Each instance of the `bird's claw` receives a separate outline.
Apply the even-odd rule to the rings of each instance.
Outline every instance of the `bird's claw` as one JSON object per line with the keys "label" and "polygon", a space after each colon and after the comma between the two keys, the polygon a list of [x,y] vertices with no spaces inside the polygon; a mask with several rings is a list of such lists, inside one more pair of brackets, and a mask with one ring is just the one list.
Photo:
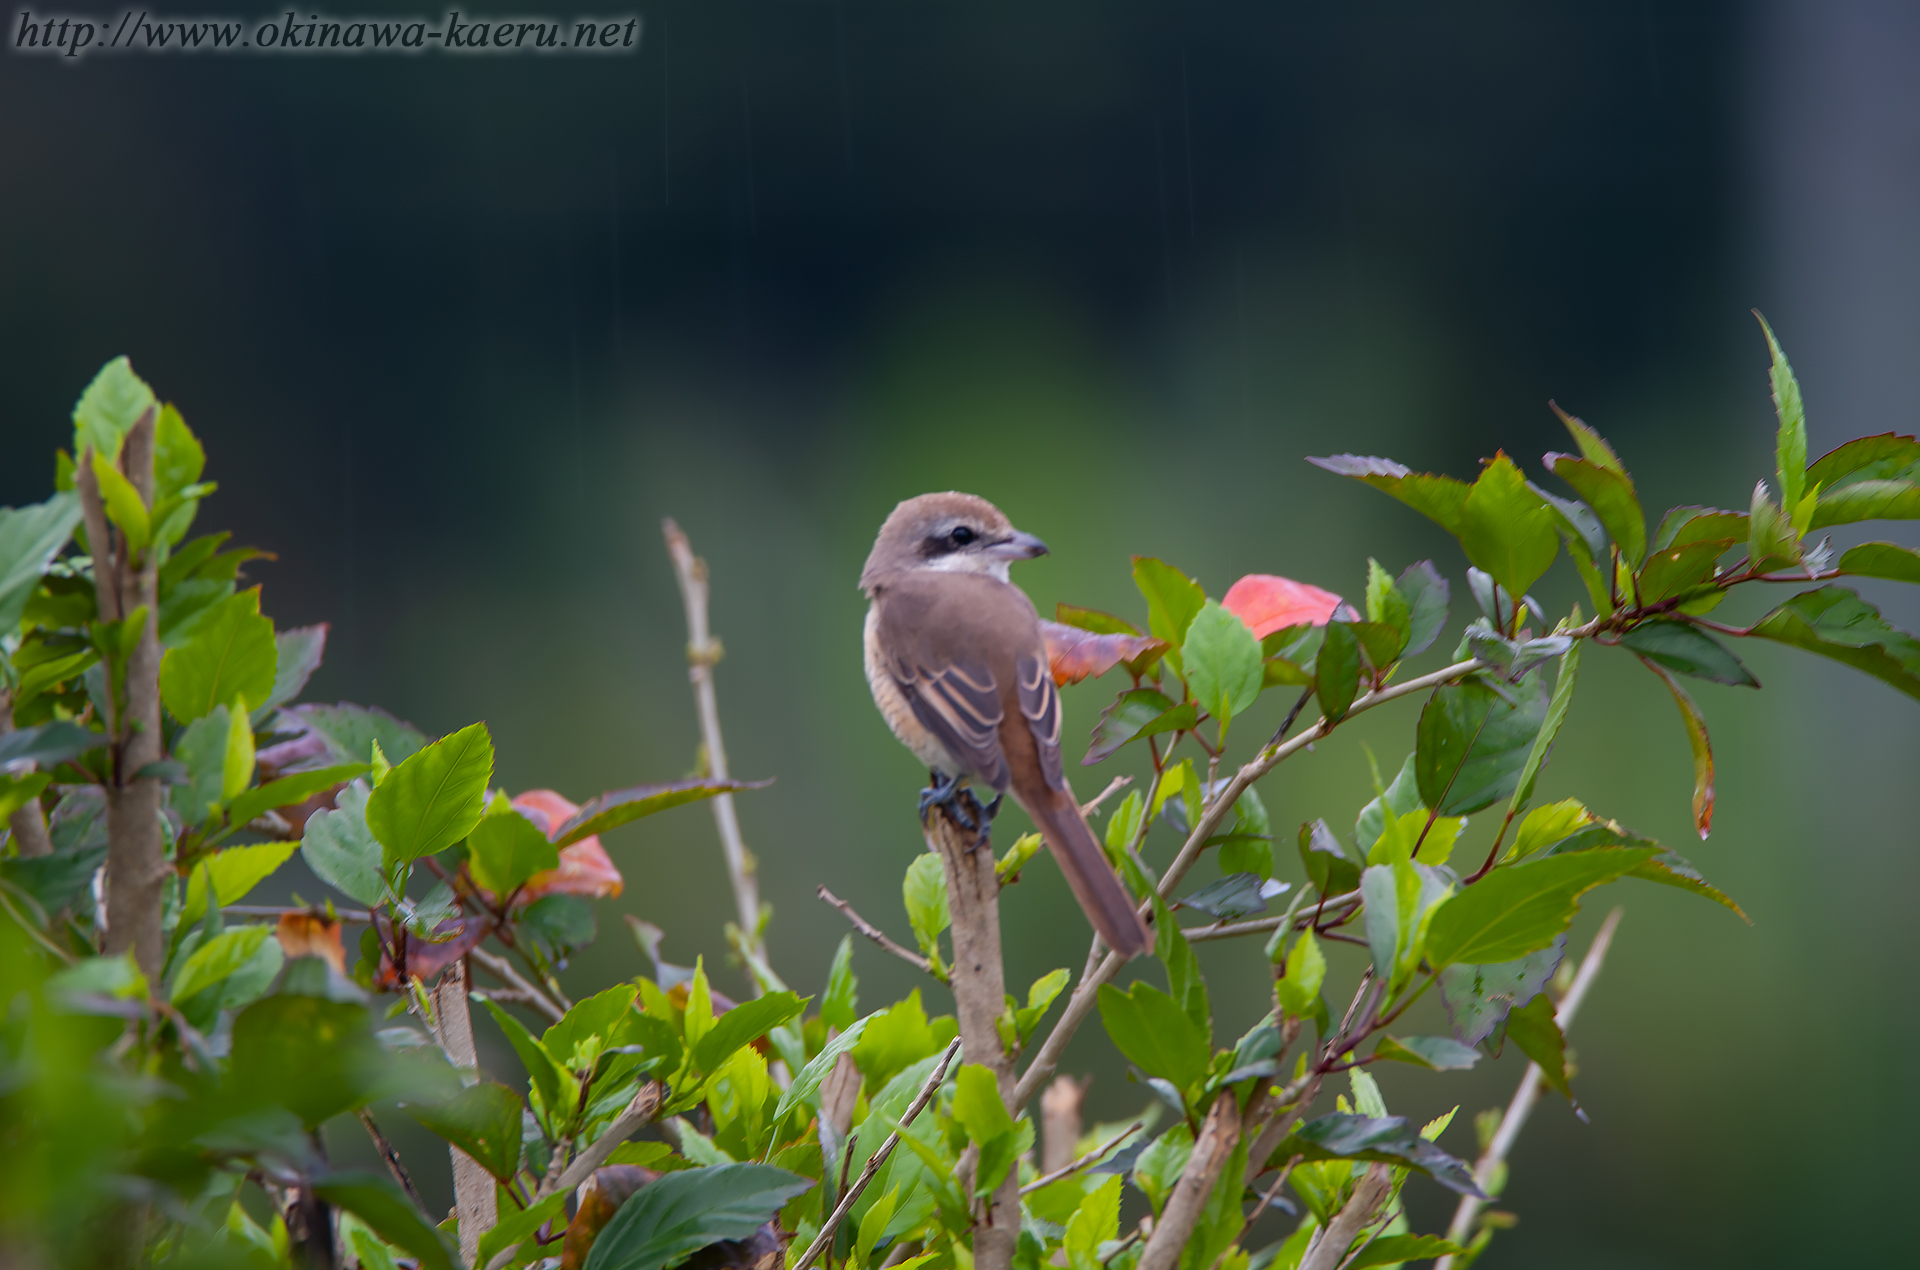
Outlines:
{"label": "bird's claw", "polygon": [[946,807],[956,822],[969,831],[977,831],[978,825],[959,797],[965,790],[958,778],[934,772],[931,786],[921,791],[919,799],[919,817],[924,821],[930,809],[936,806]]}

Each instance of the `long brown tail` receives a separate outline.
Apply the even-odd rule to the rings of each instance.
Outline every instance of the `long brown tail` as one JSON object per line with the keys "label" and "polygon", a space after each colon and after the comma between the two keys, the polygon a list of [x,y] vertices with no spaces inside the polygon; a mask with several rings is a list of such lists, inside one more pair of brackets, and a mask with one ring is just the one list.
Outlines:
{"label": "long brown tail", "polygon": [[1145,950],[1152,941],[1136,910],[1136,902],[1119,878],[1081,815],[1070,792],[1049,790],[1044,805],[1026,805],[1026,809],[1036,822],[1086,916],[1108,946],[1129,959]]}

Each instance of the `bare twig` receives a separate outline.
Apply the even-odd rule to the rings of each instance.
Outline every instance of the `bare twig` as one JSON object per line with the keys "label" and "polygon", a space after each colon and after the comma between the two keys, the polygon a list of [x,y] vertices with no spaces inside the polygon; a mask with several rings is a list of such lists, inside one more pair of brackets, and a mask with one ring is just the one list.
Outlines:
{"label": "bare twig", "polygon": [[357,1114],[392,1176],[418,1208],[424,1213],[428,1211],[424,1202],[403,1164],[397,1151],[385,1136],[368,1110],[362,1108]]}
{"label": "bare twig", "polygon": [[[693,685],[709,775],[718,781],[730,778],[719,721],[712,669],[722,656],[721,644],[710,633],[708,623],[708,573],[705,561],[693,555],[688,538],[670,517],[661,526],[687,611],[689,679]],[[731,793],[722,793],[708,800],[716,822],[736,902],[738,922],[747,946],[757,953],[763,948],[760,936],[761,911],[755,861],[743,842]]]}
{"label": "bare twig", "polygon": [[840,911],[847,919],[857,932],[868,938],[887,952],[925,973],[932,974],[932,967],[928,959],[891,940],[885,933],[862,917],[845,901],[832,894],[823,884],[817,887],[818,897]]}
{"label": "bare twig", "polygon": [[1116,1149],[1120,1143],[1144,1127],[1144,1121],[1135,1121],[1127,1129],[1070,1164],[1035,1179],[1019,1188],[1019,1195],[1025,1196],[1053,1183],[1092,1167]]}
{"label": "bare twig", "polygon": [[838,1227],[845,1219],[859,1196],[897,1146],[901,1136],[930,1101],[944,1080],[948,1068],[963,1043],[958,1040],[950,1043],[936,1067],[899,1120],[898,1126],[869,1160],[854,1184],[846,1190],[841,1200],[822,1227],[820,1233],[793,1265],[793,1270],[808,1270],[814,1260],[831,1241]]}
{"label": "bare twig", "polygon": [[552,1185],[543,1186],[535,1198],[540,1199],[579,1186],[623,1142],[633,1133],[653,1121],[665,1104],[668,1090],[662,1082],[650,1080],[643,1083],[625,1110],[589,1145],[580,1151]]}
{"label": "bare twig", "polygon": [[[1333,729],[1323,717],[1292,739],[1265,748],[1235,774],[1221,792],[1195,820],[1187,840],[1160,880],[1157,890],[1163,900],[1173,894],[1232,805],[1249,786],[1281,762],[1325,737]],[[1098,987],[1113,980],[1126,961],[1111,952],[1076,987],[1061,1015],[1017,1084],[1008,1109],[1016,1114],[1052,1076],[1070,1039],[1096,1006]],[[1422,676],[1370,692],[1353,702],[1343,720],[1388,702],[1462,678],[1486,666],[1477,659],[1470,659]],[[1592,624],[1567,633],[1581,639],[1592,632]],[[1140,911],[1145,916],[1151,906],[1143,903]]]}
{"label": "bare twig", "polygon": [[1311,911],[1231,923],[1223,922],[1205,926],[1182,928],[1182,934],[1190,943],[1231,938],[1249,934],[1271,932],[1290,920],[1293,928],[1304,930],[1329,911],[1337,913],[1349,907],[1357,906],[1361,901],[1360,893],[1356,891],[1330,897]]}
{"label": "bare twig", "polygon": [[[255,917],[275,917],[293,915],[325,917],[328,910],[322,906],[235,905],[221,905],[221,913],[226,916]],[[340,923],[368,924],[372,921],[369,910],[346,909],[333,909],[331,918]]]}
{"label": "bare twig", "polygon": [[[985,833],[963,828],[954,817],[954,807],[964,807],[976,825],[984,822],[984,814],[970,792],[962,791],[951,805],[934,805],[924,824],[928,844],[943,860],[950,909],[953,955],[949,978],[957,1008],[959,1034],[968,1064],[982,1066],[994,1075],[999,1096],[1011,1112],[1016,1069],[998,1029],[1006,1001],[998,906],[999,886],[991,844]],[[1009,1170],[976,1219],[973,1244],[974,1270],[1009,1270],[1020,1227],[1017,1170]]]}
{"label": "bare twig", "polygon": [[[431,1021],[437,1040],[449,1063],[462,1074],[463,1085],[477,1084],[477,1061],[467,997],[469,978],[465,959],[455,959],[445,970],[432,992],[433,1017]],[[495,1182],[487,1170],[458,1147],[449,1144],[458,1218],[458,1232],[463,1264],[474,1265],[481,1235],[493,1228],[498,1219]]]}
{"label": "bare twig", "polygon": [[[1542,1073],[1538,1065],[1530,1063],[1491,1141],[1474,1166],[1474,1181],[1481,1191],[1487,1192],[1494,1173],[1505,1159],[1543,1089]],[[1616,907],[1608,914],[1588,950],[1574,980],[1556,1009],[1556,1023],[1563,1033],[1568,1030],[1584,998],[1601,969],[1624,909]],[[1489,1200],[1462,1195],[1446,1237],[1455,1244],[1465,1244],[1475,1219]],[[1437,1260],[1434,1270],[1452,1270],[1452,1255]]]}
{"label": "bare twig", "polygon": [[548,1018],[550,1022],[557,1022],[564,1017],[565,1010],[523,976],[507,960],[477,946],[468,953],[468,958],[524,996],[526,1004]]}
{"label": "bare twig", "polygon": [[[10,815],[7,826],[19,858],[34,858],[50,855],[53,849],[41,801],[37,796],[29,799]],[[13,718],[13,696],[10,690],[0,689],[0,738],[15,730]],[[32,766],[28,765],[25,771],[32,771]]]}
{"label": "bare twig", "polygon": [[1132,782],[1134,778],[1130,775],[1121,775],[1115,777],[1102,791],[1080,807],[1083,818],[1091,815],[1109,797]]}

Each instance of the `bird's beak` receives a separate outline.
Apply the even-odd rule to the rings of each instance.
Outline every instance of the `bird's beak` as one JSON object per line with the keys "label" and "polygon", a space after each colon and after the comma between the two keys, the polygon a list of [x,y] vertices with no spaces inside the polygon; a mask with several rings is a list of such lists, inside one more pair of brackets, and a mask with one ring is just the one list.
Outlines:
{"label": "bird's beak", "polygon": [[1013,560],[1029,559],[1048,554],[1048,549],[1045,543],[1036,536],[1015,530],[1009,537],[993,544],[987,548],[987,554],[1000,559]]}

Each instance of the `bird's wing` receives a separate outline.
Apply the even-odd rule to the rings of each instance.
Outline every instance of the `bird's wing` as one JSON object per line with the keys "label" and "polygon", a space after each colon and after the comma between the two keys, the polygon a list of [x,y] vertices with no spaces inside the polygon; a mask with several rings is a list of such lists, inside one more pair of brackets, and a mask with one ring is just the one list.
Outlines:
{"label": "bird's wing", "polygon": [[1016,679],[1020,708],[1035,742],[1042,773],[1048,785],[1057,790],[1067,788],[1062,769],[1061,744],[1062,714],[1059,693],[1050,671],[1049,660],[1043,655],[1021,655],[1016,661]]}
{"label": "bird's wing", "polygon": [[878,636],[889,670],[905,696],[917,721],[938,738],[953,759],[975,778],[997,790],[1006,790],[1010,776],[998,733],[1005,716],[1001,678],[994,672],[992,641],[982,641],[974,627],[980,617],[980,590],[967,580],[949,576],[932,585],[893,588],[881,598]]}

